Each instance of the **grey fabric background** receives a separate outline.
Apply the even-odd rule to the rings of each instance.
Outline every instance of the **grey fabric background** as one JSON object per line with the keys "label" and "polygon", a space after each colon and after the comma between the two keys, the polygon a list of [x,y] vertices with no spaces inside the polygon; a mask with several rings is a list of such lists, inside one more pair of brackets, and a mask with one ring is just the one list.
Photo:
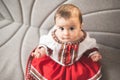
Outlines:
{"label": "grey fabric background", "polygon": [[55,10],[57,9],[59,5],[67,3],[71,3],[74,4],[80,8],[83,14],[84,26],[84,30],[88,31],[92,37],[96,38],[100,48],[100,52],[101,52],[103,56],[103,60],[101,60],[103,77],[101,80],[119,80],[120,78],[120,0],[0,0],[0,80],[24,80],[24,76],[25,68],[27,61],[27,59],[29,55],[33,48],[34,48],[38,45],[39,39],[40,36],[48,33],[49,29],[50,30],[54,23],[54,18],[53,20]]}

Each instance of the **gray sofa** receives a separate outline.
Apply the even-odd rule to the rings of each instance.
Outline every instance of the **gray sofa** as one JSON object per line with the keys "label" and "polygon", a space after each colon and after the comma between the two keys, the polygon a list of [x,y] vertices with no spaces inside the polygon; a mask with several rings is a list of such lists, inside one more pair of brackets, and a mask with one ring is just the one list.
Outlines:
{"label": "gray sofa", "polygon": [[71,3],[77,5],[81,10],[83,14],[84,26],[84,30],[88,31],[92,37],[96,38],[99,45],[101,54],[103,55],[103,59],[101,60],[103,76],[101,80],[120,80],[120,0],[0,0],[0,80],[24,80],[24,76],[25,68],[27,61],[29,55],[33,48],[37,46],[39,41],[39,37],[44,34],[47,34],[49,30],[50,30],[54,23],[54,18],[53,20],[55,10],[56,10],[59,5],[67,3]]}

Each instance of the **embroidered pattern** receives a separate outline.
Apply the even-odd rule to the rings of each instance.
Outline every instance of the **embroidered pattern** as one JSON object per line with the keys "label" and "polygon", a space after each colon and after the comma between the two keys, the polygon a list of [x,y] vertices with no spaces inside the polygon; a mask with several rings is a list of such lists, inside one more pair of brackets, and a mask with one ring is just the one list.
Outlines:
{"label": "embroidered pattern", "polygon": [[86,34],[83,30],[84,36],[77,40],[73,42],[69,42],[65,43],[59,40],[55,34],[55,30],[56,31],[55,29],[52,33],[52,36],[54,40],[60,44],[61,44],[61,47],[58,54],[58,60],[62,63],[66,65],[70,64],[74,62],[78,55],[78,50],[80,42],[81,42],[85,39],[86,35]]}

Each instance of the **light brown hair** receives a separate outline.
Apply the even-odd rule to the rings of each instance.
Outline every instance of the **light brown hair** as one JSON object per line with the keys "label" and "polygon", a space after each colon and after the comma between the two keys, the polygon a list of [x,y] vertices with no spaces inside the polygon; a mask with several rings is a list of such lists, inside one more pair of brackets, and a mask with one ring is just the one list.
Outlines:
{"label": "light brown hair", "polygon": [[83,20],[82,19],[82,15],[80,9],[76,6],[72,4],[64,4],[62,5],[61,5],[58,9],[55,14],[54,19],[56,22],[56,18],[59,16],[60,17],[64,17],[62,18],[68,19],[74,15],[78,16],[81,24]]}

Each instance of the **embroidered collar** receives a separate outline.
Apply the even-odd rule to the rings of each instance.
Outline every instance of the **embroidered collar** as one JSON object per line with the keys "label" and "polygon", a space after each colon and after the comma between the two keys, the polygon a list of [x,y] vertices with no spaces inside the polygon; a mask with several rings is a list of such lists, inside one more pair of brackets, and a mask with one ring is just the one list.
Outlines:
{"label": "embroidered collar", "polygon": [[61,44],[78,44],[84,40],[86,36],[86,32],[83,30],[82,30],[84,35],[82,35],[84,36],[79,39],[75,41],[71,42],[65,43],[59,40],[57,36],[55,35],[55,31],[56,31],[55,29],[52,33],[52,36],[55,41]]}

